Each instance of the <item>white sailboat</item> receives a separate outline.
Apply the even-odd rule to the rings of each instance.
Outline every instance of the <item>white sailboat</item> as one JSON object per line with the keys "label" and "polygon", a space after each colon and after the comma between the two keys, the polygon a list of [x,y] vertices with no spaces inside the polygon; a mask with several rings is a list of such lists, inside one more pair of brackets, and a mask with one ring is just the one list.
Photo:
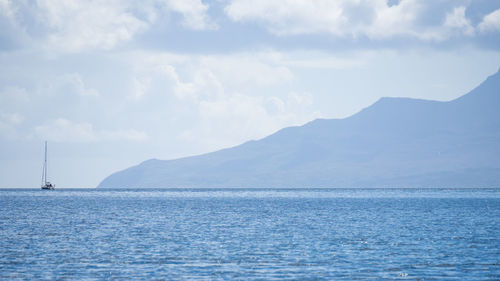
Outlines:
{"label": "white sailboat", "polygon": [[55,189],[55,185],[51,183],[47,180],[47,172],[48,168],[47,163],[47,141],[45,141],[45,156],[44,160],[42,176],[42,180],[41,189],[48,190],[53,190]]}

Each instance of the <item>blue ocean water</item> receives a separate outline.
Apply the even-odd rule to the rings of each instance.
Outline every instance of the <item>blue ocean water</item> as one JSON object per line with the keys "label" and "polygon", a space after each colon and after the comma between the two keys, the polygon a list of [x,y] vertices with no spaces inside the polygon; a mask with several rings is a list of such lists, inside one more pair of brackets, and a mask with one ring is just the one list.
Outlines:
{"label": "blue ocean water", "polygon": [[427,280],[500,280],[500,189],[196,189],[140,190],[60,190],[51,191],[2,189],[0,193],[0,278],[12,280],[55,279],[92,280],[111,279],[184,279],[219,280],[258,279],[262,280],[285,279],[370,280],[384,279]]}

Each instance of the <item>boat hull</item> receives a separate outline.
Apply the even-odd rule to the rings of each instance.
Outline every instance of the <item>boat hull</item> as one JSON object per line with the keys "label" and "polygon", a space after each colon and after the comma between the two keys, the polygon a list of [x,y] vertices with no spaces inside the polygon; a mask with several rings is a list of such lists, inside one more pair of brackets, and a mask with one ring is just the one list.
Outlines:
{"label": "boat hull", "polygon": [[41,189],[46,190],[54,190],[55,188],[55,186],[53,185],[45,185],[41,187]]}

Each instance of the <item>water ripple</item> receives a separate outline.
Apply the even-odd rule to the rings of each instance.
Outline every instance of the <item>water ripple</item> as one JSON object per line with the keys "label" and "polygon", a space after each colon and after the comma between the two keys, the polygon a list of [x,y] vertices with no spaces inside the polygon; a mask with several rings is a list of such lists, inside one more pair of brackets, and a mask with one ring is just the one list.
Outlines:
{"label": "water ripple", "polygon": [[0,278],[11,280],[43,280],[64,279],[77,280],[132,279],[146,280],[157,279],[235,280],[320,279],[351,280],[395,279],[421,280],[436,279],[477,280],[500,280],[500,191],[495,189],[468,189],[412,190],[390,189],[368,190],[334,189],[290,190],[263,189],[201,190],[58,190],[49,193],[38,190],[0,190]]}

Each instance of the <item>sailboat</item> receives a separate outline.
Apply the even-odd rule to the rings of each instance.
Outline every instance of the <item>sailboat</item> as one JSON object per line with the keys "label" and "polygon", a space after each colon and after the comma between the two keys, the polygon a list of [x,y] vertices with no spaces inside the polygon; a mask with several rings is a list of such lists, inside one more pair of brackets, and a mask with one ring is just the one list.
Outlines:
{"label": "sailboat", "polygon": [[47,181],[47,167],[48,169],[47,162],[47,141],[45,141],[45,156],[44,160],[42,176],[42,180],[41,189],[48,190],[53,190],[55,189],[55,185]]}

